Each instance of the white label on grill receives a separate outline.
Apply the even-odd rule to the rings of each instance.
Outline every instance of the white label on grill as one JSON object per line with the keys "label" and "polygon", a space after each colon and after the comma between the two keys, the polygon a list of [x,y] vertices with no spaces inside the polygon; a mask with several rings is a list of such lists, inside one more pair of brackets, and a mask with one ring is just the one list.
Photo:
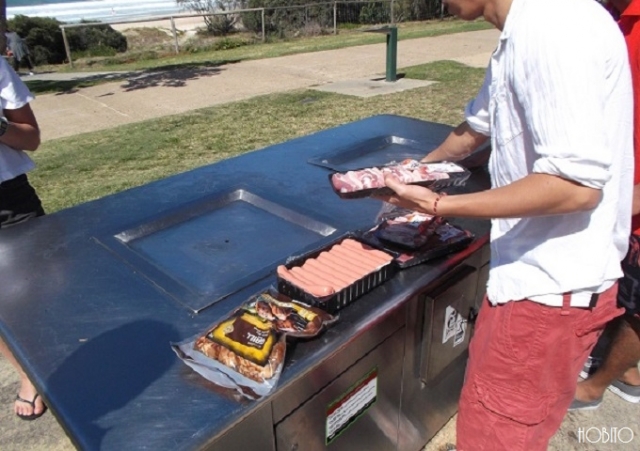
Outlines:
{"label": "white label on grill", "polygon": [[377,395],[377,368],[373,368],[369,373],[356,383],[343,395],[338,399],[332,402],[327,408],[326,429],[326,445],[330,443],[352,424],[367,410],[375,403]]}

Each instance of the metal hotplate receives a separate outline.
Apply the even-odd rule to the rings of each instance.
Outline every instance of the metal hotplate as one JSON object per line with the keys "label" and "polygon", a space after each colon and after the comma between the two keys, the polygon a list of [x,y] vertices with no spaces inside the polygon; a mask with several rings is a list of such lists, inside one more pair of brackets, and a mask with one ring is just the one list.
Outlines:
{"label": "metal hotplate", "polygon": [[427,139],[415,140],[393,135],[383,135],[353,143],[346,147],[339,148],[312,158],[307,161],[311,164],[341,172],[375,166],[381,166],[393,161],[401,161],[405,159],[421,159],[438,145],[440,141]]}
{"label": "metal hotplate", "polygon": [[99,242],[121,257],[139,273],[195,313],[268,276],[274,264],[334,233],[337,229],[258,196],[244,189],[237,189],[224,194],[209,196],[199,201],[162,213],[157,217],[147,220],[125,230],[97,238]]}

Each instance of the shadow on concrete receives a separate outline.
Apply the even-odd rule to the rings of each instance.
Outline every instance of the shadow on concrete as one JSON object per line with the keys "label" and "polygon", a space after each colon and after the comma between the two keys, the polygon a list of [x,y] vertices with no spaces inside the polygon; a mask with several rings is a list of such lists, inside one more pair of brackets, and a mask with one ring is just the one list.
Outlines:
{"label": "shadow on concrete", "polygon": [[159,69],[150,70],[141,72],[132,77],[128,77],[127,82],[121,86],[124,91],[131,91],[143,89],[151,87],[180,87],[185,86],[188,81],[197,79],[217,75],[222,72],[220,65],[203,66],[176,65],[174,66],[166,66]]}
{"label": "shadow on concrete", "polygon": [[77,93],[79,89],[110,82],[125,81],[121,88],[127,91],[131,91],[153,87],[163,86],[168,87],[183,87],[190,80],[217,75],[222,71],[221,66],[240,62],[241,60],[220,61],[209,63],[191,63],[168,65],[149,69],[133,71],[92,72],[40,72],[32,77],[24,76],[23,80],[33,94],[52,93],[60,95]]}

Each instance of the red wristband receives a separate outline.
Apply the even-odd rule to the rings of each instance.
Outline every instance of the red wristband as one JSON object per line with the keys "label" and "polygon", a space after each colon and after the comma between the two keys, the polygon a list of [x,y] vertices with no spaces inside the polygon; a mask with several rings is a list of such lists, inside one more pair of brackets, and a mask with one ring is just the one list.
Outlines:
{"label": "red wristband", "polygon": [[441,193],[435,200],[433,206],[433,215],[436,216],[437,214],[437,205],[439,201],[440,201],[442,197],[446,196],[446,193]]}

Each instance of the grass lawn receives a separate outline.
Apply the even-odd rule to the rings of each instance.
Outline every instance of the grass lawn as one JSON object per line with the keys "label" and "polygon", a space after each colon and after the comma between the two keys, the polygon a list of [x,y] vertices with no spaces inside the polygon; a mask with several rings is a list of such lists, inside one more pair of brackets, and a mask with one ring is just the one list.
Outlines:
{"label": "grass lawn", "polygon": [[388,95],[364,98],[307,90],[263,96],[248,100],[124,126],[112,129],[44,142],[33,156],[38,166],[29,176],[38,191],[48,212],[52,212],[123,190],[274,144],[377,114],[395,114],[453,125],[461,123],[464,105],[478,90],[483,80],[484,70],[469,67],[455,62],[443,61],[398,70],[407,77],[439,81],[431,86]]}

